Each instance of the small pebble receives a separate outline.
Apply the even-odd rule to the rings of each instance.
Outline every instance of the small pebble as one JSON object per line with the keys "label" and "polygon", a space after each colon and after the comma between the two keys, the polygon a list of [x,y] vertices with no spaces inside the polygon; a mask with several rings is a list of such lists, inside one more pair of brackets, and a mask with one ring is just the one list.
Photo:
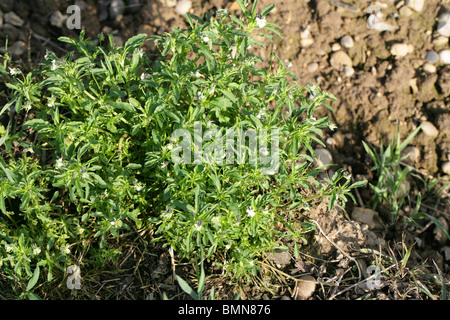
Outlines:
{"label": "small pebble", "polygon": [[414,47],[411,45],[403,43],[397,43],[393,45],[392,46],[390,50],[391,54],[399,58],[406,56],[406,55],[414,50]]}
{"label": "small pebble", "polygon": [[450,175],[450,162],[445,162],[444,164],[443,162],[442,169],[442,170],[445,174]]}
{"label": "small pebble", "polygon": [[312,62],[308,64],[307,67],[308,72],[313,73],[317,70],[319,66],[318,63],[314,62]]}
{"label": "small pebble", "polygon": [[55,11],[57,12],[53,12],[50,17],[50,23],[53,27],[54,26],[61,28],[64,26],[64,23],[68,17],[67,15],[63,15],[60,11]]}
{"label": "small pebble", "polygon": [[314,39],[312,38],[305,38],[300,40],[301,47],[305,47],[304,48],[311,46],[314,42]]}
{"label": "small pebble", "polygon": [[413,162],[419,158],[420,156],[420,150],[416,147],[412,146],[408,146],[401,152],[401,156],[403,157],[409,154],[408,158],[404,160],[406,160],[412,162]]}
{"label": "small pebble", "polygon": [[425,63],[423,67],[424,71],[426,71],[428,73],[435,73],[437,70],[436,66],[430,63]]}
{"label": "small pebble", "polygon": [[333,159],[331,154],[327,149],[321,148],[319,148],[314,150],[316,154],[318,159],[317,164],[319,166],[327,166],[333,163]]}
{"label": "small pebble", "polygon": [[346,35],[342,37],[340,41],[341,45],[346,48],[352,48],[354,46],[354,42],[351,36],[347,35]]}
{"label": "small pebble", "polygon": [[169,7],[175,7],[177,3],[177,0],[165,0],[166,6]]}
{"label": "small pebble", "polygon": [[435,63],[439,61],[439,54],[433,51],[429,50],[428,52],[427,50],[426,58],[425,56],[426,61],[431,63]]}
{"label": "small pebble", "polygon": [[353,67],[351,66],[345,65],[344,68],[344,75],[347,77],[351,77],[355,72]]}
{"label": "small pebble", "polygon": [[445,50],[440,51],[439,55],[440,57],[441,62],[445,64],[450,64],[450,50],[447,49]]}
{"label": "small pebble", "polygon": [[332,51],[337,51],[341,50],[341,45],[338,43],[334,43],[332,46]]}
{"label": "small pebble", "polygon": [[187,0],[182,0],[178,2],[175,7],[175,12],[182,16],[185,16],[187,12],[191,9],[192,5],[191,1]]}
{"label": "small pebble", "polygon": [[424,121],[422,124],[422,131],[423,131],[425,135],[432,137],[436,137],[439,135],[439,131],[438,130],[432,123],[428,121]]}
{"label": "small pebble", "polygon": [[21,27],[24,23],[24,22],[18,15],[11,11],[11,12],[5,14],[4,17],[4,22],[7,23],[12,24],[10,25]]}
{"label": "small pebble", "polygon": [[421,12],[423,9],[425,0],[408,0],[407,2],[407,6],[411,8],[417,12]]}
{"label": "small pebble", "polygon": [[414,12],[407,6],[404,6],[399,9],[399,15],[403,17],[407,17],[411,16]]}
{"label": "small pebble", "polygon": [[333,68],[338,70],[342,70],[343,66],[347,65],[348,66],[352,66],[353,62],[349,55],[343,51],[337,51],[332,54],[332,55],[330,59],[330,63]]}
{"label": "small pebble", "polygon": [[443,36],[446,37],[450,37],[450,12],[448,11],[446,12],[445,12],[439,16],[438,21],[437,32]]}

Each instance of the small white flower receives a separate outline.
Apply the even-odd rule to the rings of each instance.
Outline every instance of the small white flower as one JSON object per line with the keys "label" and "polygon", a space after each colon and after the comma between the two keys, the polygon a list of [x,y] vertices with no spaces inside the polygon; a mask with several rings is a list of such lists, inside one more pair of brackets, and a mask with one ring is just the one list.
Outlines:
{"label": "small white flower", "polygon": [[266,24],[266,18],[264,17],[260,18],[258,17],[257,16],[256,21],[258,28],[263,28]]}
{"label": "small white flower", "polygon": [[255,210],[250,207],[247,207],[246,210],[248,217],[250,217],[250,218],[254,216],[255,216],[256,213]]}
{"label": "small white flower", "polygon": [[168,147],[169,150],[171,150],[175,147],[174,146],[172,142],[170,142],[167,147]]}
{"label": "small white flower", "polygon": [[216,14],[219,15],[225,15],[229,12],[227,11],[229,10],[220,8],[218,10],[217,8]]}
{"label": "small white flower", "polygon": [[144,52],[142,48],[138,49],[136,49],[135,48],[134,53],[138,53],[138,54],[141,59],[144,55]]}
{"label": "small white flower", "polygon": [[123,224],[121,220],[119,219],[115,219],[109,223],[111,224],[111,225],[115,227],[119,227],[120,228]]}
{"label": "small white flower", "polygon": [[60,249],[61,252],[67,254],[71,253],[70,252],[69,246],[61,246]]}
{"label": "small white flower", "polygon": [[17,68],[10,68],[10,75],[14,76],[15,75],[21,74],[21,70]]}
{"label": "small white flower", "polygon": [[198,78],[202,77],[200,76],[202,75],[198,72],[200,71],[196,71],[195,76]]}
{"label": "small white flower", "polygon": [[5,245],[6,252],[8,253],[12,252],[13,248],[13,247],[9,245]]}
{"label": "small white flower", "polygon": [[164,161],[161,165],[161,168],[165,168],[169,163],[167,160],[165,163]]}
{"label": "small white flower", "polygon": [[80,234],[84,233],[85,229],[80,227],[78,230],[79,234]]}
{"label": "small white flower", "polygon": [[35,245],[33,245],[33,255],[38,255],[41,251],[42,250]]}
{"label": "small white flower", "polygon": [[257,118],[265,120],[267,120],[265,113],[261,110],[257,116]]}
{"label": "small white flower", "polygon": [[142,73],[140,77],[141,79],[142,80],[150,78],[150,75],[145,73]]}
{"label": "small white flower", "polygon": [[267,156],[269,155],[269,151],[266,149],[268,148],[262,147],[259,149],[260,154],[265,155],[263,156]]}
{"label": "small white flower", "polygon": [[201,92],[199,92],[201,91],[197,92],[197,98],[200,100],[204,100],[205,99],[205,95]]}
{"label": "small white flower", "polygon": [[55,165],[56,169],[60,169],[65,164],[63,158],[59,158],[58,160],[57,158]]}
{"label": "small white flower", "polygon": [[32,106],[30,101],[26,101],[28,102],[24,105],[24,109],[28,112],[31,110]]}
{"label": "small white flower", "polygon": [[141,190],[142,190],[143,187],[142,184],[135,180],[134,181],[134,186],[135,190],[139,192]]}
{"label": "small white flower", "polygon": [[205,36],[201,39],[205,42],[208,43],[210,39],[209,38],[208,36]]}
{"label": "small white flower", "polygon": [[47,106],[53,108],[55,105],[55,101],[57,100],[53,97],[49,99]]}

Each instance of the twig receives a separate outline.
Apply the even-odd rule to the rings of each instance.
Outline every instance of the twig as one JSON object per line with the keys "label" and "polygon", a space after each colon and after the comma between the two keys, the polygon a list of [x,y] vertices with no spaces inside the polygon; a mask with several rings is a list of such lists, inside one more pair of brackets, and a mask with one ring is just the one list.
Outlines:
{"label": "twig", "polygon": [[[328,300],[332,300],[337,296],[352,289],[353,288],[362,284],[363,283],[368,281],[371,280],[380,274],[375,272],[372,276],[367,277],[367,278],[352,285],[331,296]],[[394,264],[384,270],[384,272],[390,269],[396,265]]]}

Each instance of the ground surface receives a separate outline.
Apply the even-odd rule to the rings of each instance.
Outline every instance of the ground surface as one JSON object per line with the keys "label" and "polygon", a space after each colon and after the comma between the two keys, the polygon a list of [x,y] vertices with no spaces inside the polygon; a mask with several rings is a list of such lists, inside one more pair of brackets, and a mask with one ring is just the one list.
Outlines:
{"label": "ground surface", "polygon": [[[428,120],[437,130],[428,134],[421,132],[410,144],[417,156],[410,163],[420,178],[444,177],[437,186],[445,186],[443,166],[450,156],[450,78],[449,67],[439,62],[426,65],[425,57],[428,50],[438,51],[449,48],[449,39],[436,37],[436,18],[445,6],[450,7],[449,1],[426,0],[422,11],[406,10],[400,1],[346,1],[350,6],[338,1],[260,0],[259,9],[275,3],[276,7],[267,19],[282,26],[283,39],[277,38],[267,51],[256,52],[265,60],[272,49],[285,61],[290,61],[300,84],[318,83],[323,90],[333,93],[339,99],[332,104],[335,111],[331,116],[338,129],[324,137],[335,163],[350,170],[356,180],[367,179],[373,183],[372,165],[361,144],[363,140],[378,146],[381,138],[387,144],[399,127],[402,139],[423,121]],[[362,223],[352,219],[353,205],[347,207],[348,216],[341,211],[326,212],[326,204],[319,204],[310,214],[319,227],[315,232],[315,240],[301,249],[303,253],[296,259],[281,253],[273,255],[265,266],[269,279],[266,287],[243,288],[241,298],[254,299],[299,298],[303,282],[295,280],[300,274],[310,274],[318,284],[310,299],[339,299],[376,298],[381,299],[442,298],[440,272],[448,283],[450,271],[450,256],[449,241],[430,224],[424,229],[402,226],[388,227],[389,218],[382,207],[377,210],[374,223]],[[87,291],[77,294],[87,298],[160,299],[163,291],[173,299],[184,297],[170,276],[170,253],[131,236],[134,245],[111,267],[113,271],[88,277]],[[16,1],[2,0],[0,9],[4,14],[13,11],[25,22],[20,26],[3,25],[0,29],[0,48],[6,36],[16,51],[15,60],[30,65],[42,59],[47,48],[61,56],[66,52],[57,39],[60,35],[77,36],[77,32],[51,22],[52,13],[58,10],[63,13],[74,1],[52,0]],[[114,33],[118,45],[137,33],[160,34],[174,27],[185,27],[184,19],[175,11],[176,0],[129,0],[122,16],[101,20],[102,11],[95,0],[75,1],[82,9],[82,26],[94,40],[99,32]],[[444,226],[450,223],[450,207],[446,192],[437,192],[435,188],[426,189],[419,179],[410,180],[411,208],[418,191],[422,192],[424,205],[422,209],[438,218]],[[387,269],[381,289],[369,292],[363,283],[352,287],[358,280],[358,265],[365,277],[367,264],[379,258]],[[371,5],[379,5],[386,21],[398,27],[395,32],[381,32],[367,28],[366,8]],[[193,0],[190,12],[202,17],[205,12],[219,8],[238,9],[235,2],[222,0]],[[210,274],[207,288],[214,286],[219,297],[232,298],[238,291],[227,291],[234,286],[222,279],[220,274]],[[373,194],[368,186],[359,190],[357,206],[369,207]],[[404,57],[395,56],[390,52],[397,42],[412,45]],[[342,47],[339,40],[347,35],[353,38],[353,47]],[[410,246],[414,246],[406,266],[402,267],[402,259]],[[341,65],[350,59],[354,73]],[[180,271],[189,272],[188,266],[178,266]],[[376,250],[368,253],[364,248]],[[148,51],[153,49],[149,43]]]}

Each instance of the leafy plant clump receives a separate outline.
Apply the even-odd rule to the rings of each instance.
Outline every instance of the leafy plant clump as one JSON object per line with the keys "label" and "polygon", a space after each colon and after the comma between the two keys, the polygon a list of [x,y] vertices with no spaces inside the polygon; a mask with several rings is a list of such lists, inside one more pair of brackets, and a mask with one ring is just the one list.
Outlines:
{"label": "leafy plant clump", "polygon": [[[330,209],[338,202],[344,205],[351,189],[361,184],[350,185],[350,176],[342,169],[324,183],[319,183],[313,143],[324,144],[319,140],[324,128],[335,129],[328,117],[317,119],[313,116],[318,107],[335,98],[311,83],[304,86],[288,80],[295,77],[275,54],[271,53],[269,67],[261,67],[263,60],[250,52],[251,47],[265,47],[258,39],[280,35],[277,26],[266,19],[273,5],[260,12],[238,0],[243,12],[240,20],[223,9],[202,18],[187,14],[188,30],[175,29],[160,36],[138,35],[129,39],[123,47],[114,46],[112,37],[99,36],[98,46],[80,34],[79,39],[59,38],[75,49],[61,59],[49,52],[38,68],[26,74],[18,68],[10,68],[12,100],[0,110],[0,116],[9,114],[10,120],[6,128],[1,127],[0,192],[0,273],[23,298],[45,282],[61,281],[67,267],[83,259],[97,267],[119,254],[117,242],[122,233],[149,228],[155,231],[155,240],[172,247],[180,259],[187,261],[213,261],[235,277],[257,273],[259,255],[278,246],[280,236],[302,241],[302,234],[312,229],[310,224],[304,223],[302,229],[292,227],[287,209],[307,210],[312,199],[330,197]],[[226,161],[211,161],[208,152],[228,130],[235,132],[267,132],[258,136],[259,155],[272,155],[270,164],[248,160],[253,151],[250,141],[244,143],[241,161],[227,162],[235,156],[226,153]],[[198,156],[191,163],[174,161],[173,154],[189,138],[174,139],[174,132],[180,129],[194,137],[187,150]],[[155,57],[148,57],[142,49],[144,41],[154,41],[161,53]],[[282,224],[289,232],[279,232],[275,226]],[[300,191],[310,189],[308,198]]]}

